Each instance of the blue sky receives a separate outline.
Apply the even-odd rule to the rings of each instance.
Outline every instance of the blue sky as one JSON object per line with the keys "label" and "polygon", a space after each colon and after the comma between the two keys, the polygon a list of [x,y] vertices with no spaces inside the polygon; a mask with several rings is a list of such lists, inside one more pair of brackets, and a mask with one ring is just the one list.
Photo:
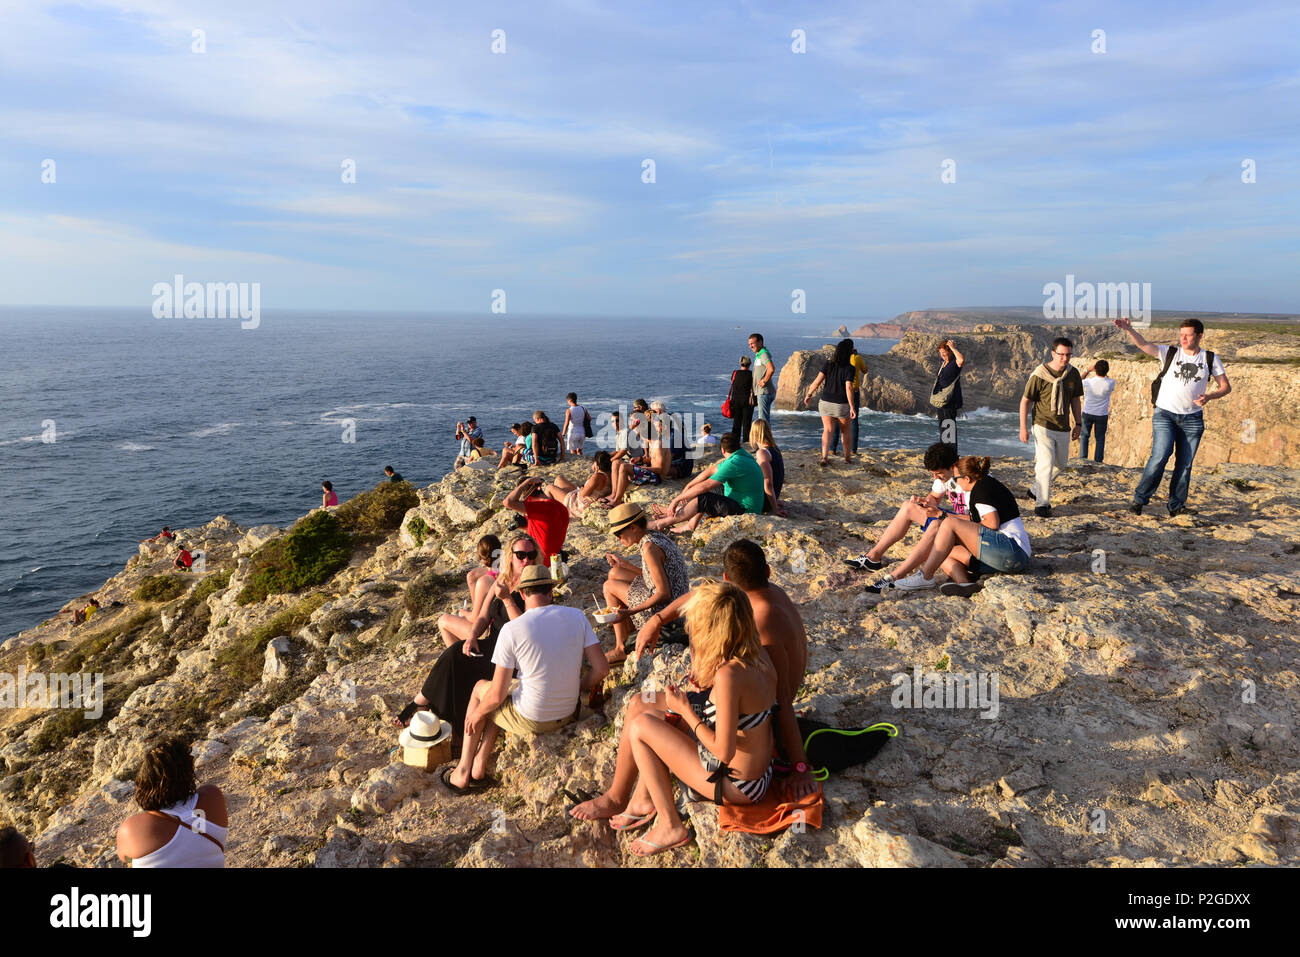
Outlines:
{"label": "blue sky", "polygon": [[[808,316],[885,316],[920,307],[1041,304],[1048,281],[1151,282],[1155,308],[1300,312],[1300,56],[1300,7],[1288,2],[1070,3],[566,3],[475,4],[284,2],[175,3],[158,0],[57,4],[5,0],[0,18],[0,304],[150,305],[152,285],[182,272],[189,281],[261,282],[263,307],[488,311],[492,289],[505,289],[509,312],[788,318],[792,289],[806,290]],[[792,53],[792,30],[805,30],[807,53]],[[356,184],[340,181],[343,160],[356,161]],[[54,159],[56,183],[41,183],[42,160]],[[192,30],[205,30],[206,53],[192,53]],[[956,183],[940,182],[944,160],[956,161]],[[494,29],[505,30],[506,53],[491,53]],[[1256,183],[1240,181],[1245,158],[1256,162]],[[656,183],[641,182],[645,158],[655,160]],[[1106,53],[1092,53],[1095,29],[1105,30]]]}

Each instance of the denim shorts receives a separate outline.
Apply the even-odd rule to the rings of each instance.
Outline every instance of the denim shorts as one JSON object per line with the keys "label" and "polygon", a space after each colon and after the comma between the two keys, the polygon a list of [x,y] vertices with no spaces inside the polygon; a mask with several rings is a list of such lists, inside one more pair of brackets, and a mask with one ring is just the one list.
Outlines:
{"label": "denim shorts", "polygon": [[1014,539],[1002,532],[981,526],[979,555],[971,559],[970,568],[982,574],[1001,573],[1017,573],[1023,571],[1029,560],[1023,549]]}

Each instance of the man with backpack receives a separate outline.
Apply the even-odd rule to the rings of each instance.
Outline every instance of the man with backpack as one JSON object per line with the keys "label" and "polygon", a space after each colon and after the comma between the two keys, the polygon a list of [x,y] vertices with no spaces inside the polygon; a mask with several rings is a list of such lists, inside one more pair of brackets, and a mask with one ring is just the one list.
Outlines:
{"label": "man with backpack", "polygon": [[538,465],[555,464],[563,460],[564,449],[561,440],[560,428],[552,422],[544,411],[538,409],[534,414],[533,449]]}
{"label": "man with backpack", "polygon": [[[1153,417],[1153,439],[1151,453],[1128,510],[1139,515],[1160,484],[1170,455],[1175,459],[1167,510],[1170,518],[1185,511],[1192,466],[1204,429],[1203,408],[1209,400],[1226,397],[1232,390],[1220,358],[1200,348],[1204,327],[1200,320],[1188,318],[1180,325],[1178,346],[1164,346],[1151,343],[1133,329],[1129,318],[1115,319],[1115,325],[1127,333],[1137,348],[1162,362],[1161,371],[1152,385]],[[1206,390],[1211,377],[1219,387],[1213,393]]]}

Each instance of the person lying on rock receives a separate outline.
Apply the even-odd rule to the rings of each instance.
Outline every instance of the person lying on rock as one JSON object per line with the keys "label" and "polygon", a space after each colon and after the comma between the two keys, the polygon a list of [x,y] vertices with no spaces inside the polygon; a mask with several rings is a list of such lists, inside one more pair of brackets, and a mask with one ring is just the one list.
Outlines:
{"label": "person lying on rock", "polygon": [[882,535],[866,554],[844,559],[844,563],[855,569],[877,571],[885,567],[885,556],[890,548],[903,539],[913,523],[921,527],[922,537],[909,552],[902,565],[866,588],[869,593],[879,594],[891,587],[896,579],[906,577],[928,557],[940,522],[949,515],[963,515],[967,513],[967,495],[954,478],[954,469],[959,457],[951,445],[940,442],[931,445],[924,454],[924,467],[932,475],[931,491],[925,497],[913,496],[901,505]]}
{"label": "person lying on rock", "polygon": [[955,469],[955,480],[966,493],[969,511],[966,516],[954,515],[937,524],[938,531],[929,555],[916,572],[893,583],[899,590],[914,590],[934,587],[933,575],[941,568],[951,580],[941,587],[942,594],[969,597],[979,586],[971,580],[968,568],[976,574],[1017,573],[1025,568],[1031,554],[1030,542],[1014,497],[1004,485],[989,474],[990,458],[968,456],[958,460]]}
{"label": "person lying on rock", "polygon": [[485,592],[486,600],[472,622],[457,615],[442,615],[438,621],[439,630],[448,646],[434,664],[417,695],[391,720],[394,727],[405,727],[417,710],[431,710],[451,725],[453,749],[463,737],[464,718],[477,682],[491,678],[495,672],[492,659],[501,628],[525,613],[525,601],[516,588],[523,570],[541,562],[541,549],[532,537],[522,532],[510,539],[502,560],[503,567],[495,579],[482,579],[477,583],[481,598]]}
{"label": "person lying on rock", "polygon": [[[723,556],[725,581],[738,585],[748,597],[760,641],[776,670],[778,711],[776,735],[777,755],[791,771],[782,783],[788,797],[795,800],[815,791],[817,786],[808,767],[792,699],[804,680],[807,664],[807,635],[800,614],[786,593],[770,581],[770,569],[761,546],[742,538],[729,546]],[[644,712],[663,715],[667,706],[664,694],[652,693],[630,697],[622,729],[614,776],[608,789],[595,799],[578,804],[570,813],[575,817],[589,820],[610,819],[612,828],[622,830],[643,823],[654,811],[648,788],[640,781],[629,738],[635,717]],[[650,618],[639,632],[636,649],[638,655],[655,651],[663,626],[679,620],[696,591],[689,592]]]}
{"label": "person lying on rock", "polygon": [[[492,679],[477,682],[464,718],[464,742],[458,764],[443,773],[442,780],[454,794],[463,794],[490,783],[492,754],[501,729],[517,735],[534,735],[556,730],[571,722],[580,710],[580,693],[600,686],[610,670],[598,639],[581,609],[552,605],[552,592],[557,583],[545,566],[531,564],[520,573],[519,590],[525,602],[525,613],[502,627],[492,659],[495,671]],[[590,667],[584,677],[581,667],[584,658]],[[520,677],[511,682],[516,669]]]}
{"label": "person lying on rock", "polygon": [[580,518],[588,505],[609,493],[612,487],[611,480],[611,456],[607,451],[596,452],[588,481],[580,488],[562,477],[556,477],[551,483],[543,483],[541,488],[549,497],[565,506],[572,518]]}
{"label": "person lying on rock", "polygon": [[[620,760],[629,744],[636,768],[653,805],[647,814],[623,817],[623,831],[654,823],[649,831],[630,845],[631,852],[643,857],[685,844],[690,838],[675,807],[671,776],[718,803],[744,805],[762,802],[773,780],[773,714],[777,709],[777,679],[775,667],[759,639],[750,603],[744,592],[734,584],[713,582],[698,587],[685,607],[694,674],[688,688],[669,687],[662,695],[666,711],[647,709],[627,720]],[[586,804],[572,810],[580,817]]]}
{"label": "person lying on rock", "polygon": [[613,650],[608,657],[610,664],[626,660],[626,643],[632,627],[641,628],[649,618],[689,590],[689,570],[684,556],[674,542],[661,532],[648,532],[648,519],[638,504],[625,503],[610,511],[610,533],[626,548],[639,548],[641,559],[640,566],[611,552],[605,555],[610,567],[603,589],[606,607],[618,610],[619,616],[612,623],[615,638]]}
{"label": "person lying on rock", "polygon": [[740,445],[735,436],[729,433],[720,440],[721,460],[710,466],[690,481],[683,490],[666,506],[654,506],[655,519],[649,523],[652,531],[667,530],[677,532],[693,531],[705,516],[720,517],[747,513],[762,514],[766,501],[763,470],[752,455]]}

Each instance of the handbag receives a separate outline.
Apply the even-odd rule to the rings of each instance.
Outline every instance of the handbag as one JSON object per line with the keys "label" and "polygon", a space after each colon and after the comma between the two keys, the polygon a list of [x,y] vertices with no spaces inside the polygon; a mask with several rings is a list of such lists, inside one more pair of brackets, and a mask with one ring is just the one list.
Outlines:
{"label": "handbag", "polygon": [[947,406],[950,402],[960,380],[960,374],[945,388],[937,391],[939,377],[936,373],[936,380],[929,399],[930,405],[937,409],[941,409]]}
{"label": "handbag", "polygon": [[[734,418],[731,400],[731,391],[721,405],[721,414],[726,418],[730,419]],[[731,381],[733,388],[735,376],[739,370],[733,370]]]}
{"label": "handbag", "polygon": [[593,437],[594,433],[589,412],[584,407],[584,418],[583,425],[585,437]]}

